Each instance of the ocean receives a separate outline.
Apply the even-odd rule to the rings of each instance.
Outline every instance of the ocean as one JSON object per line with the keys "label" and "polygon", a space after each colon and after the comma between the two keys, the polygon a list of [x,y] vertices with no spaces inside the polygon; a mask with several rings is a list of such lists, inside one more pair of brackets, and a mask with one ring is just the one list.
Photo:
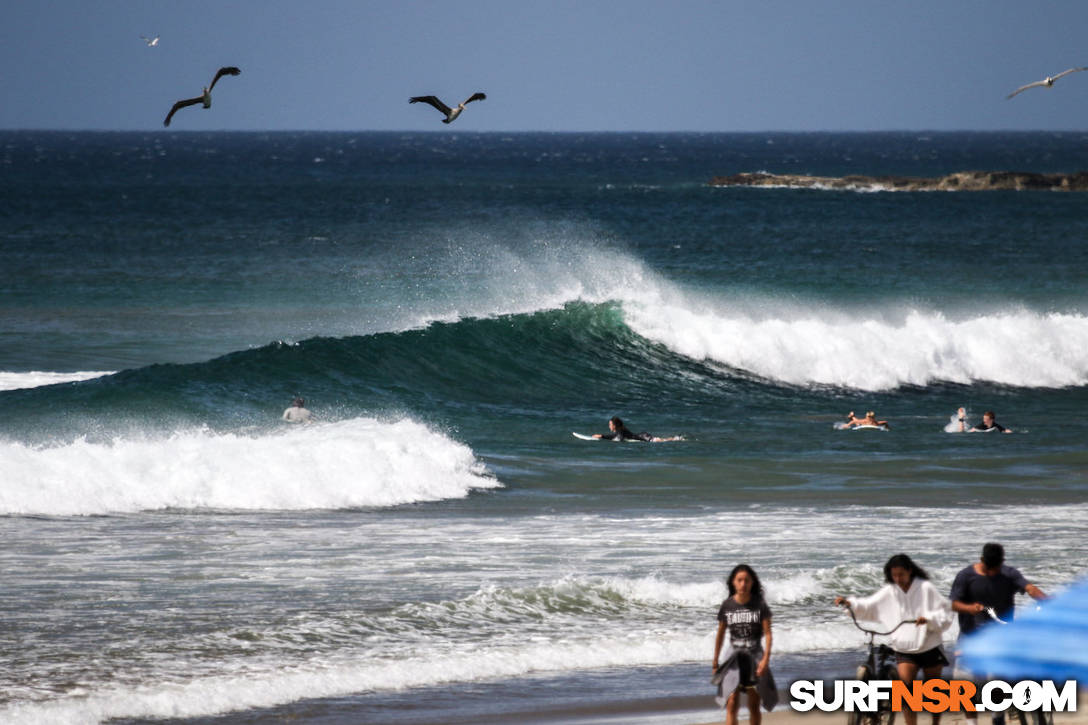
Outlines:
{"label": "ocean", "polygon": [[[1088,573],[1088,199],[1060,192],[893,192],[709,187],[711,176],[741,172],[934,176],[964,170],[1088,170],[1086,133],[510,134],[505,133],[130,133],[0,132],[0,471],[0,721],[7,723],[239,723],[700,722],[716,717],[709,663],[727,571],[745,561],[759,573],[774,617],[773,669],[778,681],[852,674],[865,640],[831,599],[876,590],[890,555],[908,552],[944,591],[989,540],[1003,542],[1011,563],[1049,593]],[[636,430],[684,440],[654,444],[579,441],[570,434],[605,432],[613,414]],[[990,409],[1012,435],[945,432],[960,405],[975,423]],[[835,430],[850,410],[888,419],[890,431]],[[304,397],[317,422],[293,427],[280,417],[295,396]]]}

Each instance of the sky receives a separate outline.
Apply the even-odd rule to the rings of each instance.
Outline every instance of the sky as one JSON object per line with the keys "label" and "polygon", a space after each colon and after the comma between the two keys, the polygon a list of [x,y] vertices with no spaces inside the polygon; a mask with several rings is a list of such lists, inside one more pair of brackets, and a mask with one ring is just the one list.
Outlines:
{"label": "sky", "polygon": [[[12,0],[0,9],[0,129],[130,130],[445,130],[437,110],[407,101],[413,95],[436,95],[452,105],[476,91],[486,91],[488,100],[471,105],[452,128],[462,131],[676,131],[1081,130],[1088,120],[1088,72],[1071,74],[1049,89],[1033,89],[1007,101],[1005,96],[1019,86],[1088,62],[1088,3],[1080,1],[938,0],[554,0]],[[168,129],[161,122],[175,100],[196,96],[223,65],[239,66],[243,74],[219,80],[211,109],[182,108]],[[138,36],[161,36],[157,47],[148,47]]]}

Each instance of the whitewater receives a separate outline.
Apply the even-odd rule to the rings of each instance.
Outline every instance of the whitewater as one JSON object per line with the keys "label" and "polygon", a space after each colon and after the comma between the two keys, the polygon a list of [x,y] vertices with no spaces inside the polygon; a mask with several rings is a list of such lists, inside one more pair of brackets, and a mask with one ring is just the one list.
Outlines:
{"label": "whitewater", "polygon": [[[928,194],[710,188],[713,175],[745,171],[936,176],[967,168],[1088,169],[1088,147],[1074,134],[431,134],[0,133],[8,174],[0,175],[0,238],[13,264],[0,265],[0,468],[0,570],[0,721],[35,724],[157,720],[225,725],[277,719],[335,724],[591,719],[614,703],[653,703],[688,723],[717,717],[707,671],[727,571],[745,561],[761,575],[774,616],[773,670],[780,682],[853,674],[865,640],[831,600],[877,589],[888,556],[908,552],[944,592],[986,541],[1002,541],[1013,564],[1049,593],[1085,576],[1088,426],[1088,250],[1082,195],[1024,193]],[[612,416],[676,443],[616,445],[574,439],[570,432],[604,433]],[[990,410],[1014,435],[951,435],[945,431],[961,406],[973,420]],[[849,410],[890,420],[887,433],[837,430]],[[280,416],[295,397],[304,397],[317,422],[290,426]]]}
{"label": "whitewater", "polygon": [[501,486],[466,446],[411,420],[354,419],[335,423],[304,425],[272,433],[246,435],[199,430],[178,432],[161,439],[117,439],[105,444],[80,440],[54,447],[36,448],[17,443],[0,443],[0,455],[6,463],[7,482],[0,494],[0,514],[79,515],[135,512],[169,509],[268,510],[342,509],[386,506],[467,496],[470,491]]}
{"label": "whitewater", "polygon": [[[86,589],[71,605],[99,612],[89,634],[108,645],[103,655],[114,673],[109,682],[86,681],[78,690],[56,699],[8,681],[5,689],[19,701],[0,706],[5,723],[88,723],[116,718],[203,717],[237,710],[270,708],[299,700],[385,692],[621,667],[666,668],[704,660],[713,645],[713,612],[727,593],[721,577],[709,576],[716,554],[701,543],[712,537],[723,548],[751,555],[775,545],[782,553],[763,563],[762,571],[775,617],[775,648],[781,658],[861,645],[863,637],[829,602],[837,593],[865,591],[881,584],[880,564],[866,561],[868,525],[886,515],[910,517],[915,549],[930,561],[929,572],[940,588],[947,588],[961,563],[940,552],[943,522],[960,514],[950,509],[873,511],[862,506],[834,510],[788,509],[676,517],[517,516],[504,522],[455,517],[427,520],[426,535],[432,556],[413,554],[422,521],[411,514],[397,526],[378,511],[363,518],[326,515],[301,528],[281,528],[276,541],[264,541],[255,520],[236,516],[199,519],[186,524],[200,532],[199,546],[218,552],[191,580],[198,588],[234,577],[248,586],[229,595],[234,611],[192,629],[185,646],[155,646],[155,602],[170,600],[171,580],[188,568],[184,553],[163,548],[162,534],[184,549],[198,542],[177,540],[173,523],[155,533],[130,516],[121,537],[99,551],[91,543],[112,528],[100,520],[94,535],[71,554],[67,572],[52,575],[84,581]],[[961,533],[972,538],[999,522],[1021,532],[1052,523],[1053,507],[1028,507],[1013,519],[1001,507],[981,508]],[[1021,556],[1046,589],[1060,587],[1074,553],[1052,549]],[[62,677],[84,665],[61,655],[68,647],[58,639],[39,648],[41,677]],[[380,603],[399,588],[411,596],[422,573],[460,593],[452,598]],[[108,581],[130,581],[143,581],[136,609],[109,606]],[[205,601],[175,601],[166,611],[198,620],[217,611],[221,601],[214,594]],[[323,530],[334,534],[335,548],[318,558],[299,546]],[[800,541],[813,548],[808,568],[796,569],[785,552]],[[10,570],[16,584],[42,579],[45,573],[17,565]],[[275,607],[252,607],[265,586],[280,592]],[[466,581],[460,561],[490,562]],[[610,573],[616,552],[625,552],[625,575]],[[1082,505],[1062,513],[1071,523],[1088,515]],[[1011,535],[1005,540],[1020,551],[1031,535]],[[365,583],[367,600],[341,600]],[[58,523],[51,527],[60,547],[70,546]],[[155,562],[157,573],[138,574],[144,559]],[[150,657],[137,654],[148,645],[159,651]],[[24,552],[16,545],[6,561]],[[582,573],[569,572],[573,560]]]}

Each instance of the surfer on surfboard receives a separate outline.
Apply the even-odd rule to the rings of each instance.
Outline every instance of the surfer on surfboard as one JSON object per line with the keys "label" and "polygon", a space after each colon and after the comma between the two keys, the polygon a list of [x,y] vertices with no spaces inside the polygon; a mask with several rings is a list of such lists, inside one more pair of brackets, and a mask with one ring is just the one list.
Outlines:
{"label": "surfer on surfboard", "polygon": [[847,416],[847,421],[839,426],[842,429],[864,427],[881,427],[887,429],[891,428],[886,420],[877,420],[874,411],[868,411],[863,418],[857,418],[852,410]]}
{"label": "surfer on surfboard", "polygon": [[661,442],[682,440],[681,436],[676,436],[665,438],[653,436],[651,434],[643,432],[637,434],[629,430],[623,422],[618,416],[613,416],[608,422],[609,428],[611,432],[607,434],[593,434],[592,438],[606,440],[625,441],[629,440],[651,442]]}

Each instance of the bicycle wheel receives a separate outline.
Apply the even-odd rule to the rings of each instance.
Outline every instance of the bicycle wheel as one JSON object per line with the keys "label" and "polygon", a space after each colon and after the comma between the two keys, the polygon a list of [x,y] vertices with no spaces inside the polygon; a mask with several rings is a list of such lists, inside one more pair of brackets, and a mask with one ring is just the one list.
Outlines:
{"label": "bicycle wheel", "polygon": [[[847,725],[878,725],[870,721],[871,714],[858,711],[847,712]],[[866,683],[870,678],[870,671],[867,664],[862,664],[858,666],[855,675],[855,679]]]}
{"label": "bicycle wheel", "polygon": [[1006,723],[1009,725],[1034,725],[1030,722],[1029,715],[1019,710],[1014,707],[1010,707],[1005,713]]}
{"label": "bicycle wheel", "polygon": [[[896,712],[890,709],[890,703],[885,703],[879,711],[873,714],[873,725],[893,725],[896,718]],[[888,664],[881,671],[881,679],[888,680],[898,680],[900,679],[898,670],[895,665]]]}

